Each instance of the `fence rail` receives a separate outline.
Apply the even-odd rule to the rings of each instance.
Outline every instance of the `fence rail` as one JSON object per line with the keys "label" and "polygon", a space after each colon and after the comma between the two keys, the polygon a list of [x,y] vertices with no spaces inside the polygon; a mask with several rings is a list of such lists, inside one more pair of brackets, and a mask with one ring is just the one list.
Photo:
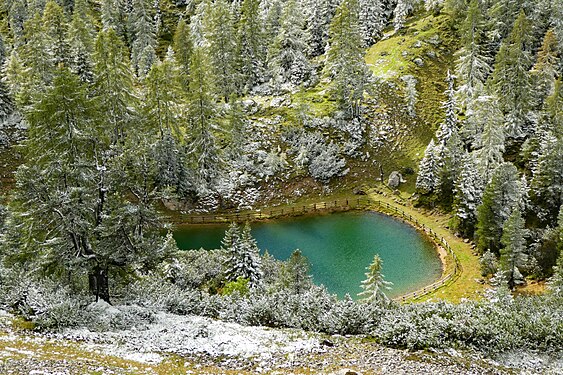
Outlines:
{"label": "fence rail", "polygon": [[288,216],[296,216],[329,210],[332,211],[340,211],[359,210],[369,208],[379,211],[384,211],[400,218],[414,226],[428,235],[436,245],[441,247],[446,250],[453,260],[453,269],[443,275],[440,279],[433,283],[417,290],[395,298],[396,301],[405,302],[412,299],[416,299],[435,291],[456,278],[461,272],[461,265],[455,253],[445,238],[440,236],[433,230],[409,214],[397,207],[388,203],[373,199],[365,198],[350,199],[329,201],[282,208],[274,208],[249,212],[234,212],[203,215],[193,215],[181,216],[175,220],[185,224],[206,224],[249,221],[265,220],[277,217]]}

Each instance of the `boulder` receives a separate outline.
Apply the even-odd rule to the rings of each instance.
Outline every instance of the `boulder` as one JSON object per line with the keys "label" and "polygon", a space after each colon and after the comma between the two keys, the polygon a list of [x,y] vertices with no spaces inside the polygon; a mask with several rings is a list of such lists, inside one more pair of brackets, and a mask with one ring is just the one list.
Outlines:
{"label": "boulder", "polygon": [[398,188],[400,184],[405,182],[400,172],[396,171],[394,171],[389,175],[388,182],[388,186],[394,189]]}

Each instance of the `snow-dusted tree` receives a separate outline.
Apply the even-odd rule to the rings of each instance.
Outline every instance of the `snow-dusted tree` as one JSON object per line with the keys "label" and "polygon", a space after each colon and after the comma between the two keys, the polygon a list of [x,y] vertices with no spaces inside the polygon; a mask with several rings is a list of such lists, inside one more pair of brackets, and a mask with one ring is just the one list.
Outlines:
{"label": "snow-dusted tree", "polygon": [[496,0],[498,1],[493,1],[487,9],[488,21],[488,38],[496,43],[498,48],[498,43],[508,36],[522,7],[522,2],[513,0]]}
{"label": "snow-dusted tree", "polygon": [[258,248],[256,242],[252,236],[250,227],[247,222],[242,229],[235,223],[231,223],[222,241],[222,246],[228,253],[228,257],[226,263],[226,279],[230,281],[235,281],[239,278],[248,279],[251,286],[256,286],[260,285],[262,278],[261,261]]}
{"label": "snow-dusted tree", "polygon": [[[5,72],[6,71],[0,70],[0,124],[2,124],[3,120],[14,111],[14,105],[8,86],[6,85]],[[4,66],[5,61],[7,60],[6,51],[3,40],[2,36],[0,34],[0,68]]]}
{"label": "snow-dusted tree", "polygon": [[478,208],[477,219],[477,228],[476,232],[477,246],[480,252],[490,250],[495,253],[498,253],[501,247],[501,241],[502,229],[506,221],[512,212],[520,203],[520,197],[521,191],[520,182],[516,168],[512,163],[503,163],[496,168],[493,174],[490,182],[486,187],[483,194],[482,203]]}
{"label": "snow-dusted tree", "polygon": [[53,57],[53,62],[56,66],[61,63],[68,64],[70,59],[69,52],[69,47],[67,37],[67,30],[68,24],[62,7],[57,4],[54,0],[50,0],[46,3],[43,15],[43,30],[47,45]]}
{"label": "snow-dusted tree", "polygon": [[488,249],[479,259],[481,274],[484,278],[495,274],[498,270],[498,261],[496,256]]}
{"label": "snow-dusted tree", "polygon": [[436,192],[440,195],[441,203],[446,207],[450,207],[453,203],[455,191],[455,185],[459,178],[462,171],[464,159],[464,145],[456,128],[454,130],[446,143],[441,150],[440,162],[438,174],[438,182],[436,188]]}
{"label": "snow-dusted tree", "polygon": [[25,73],[29,81],[29,85],[33,92],[42,91],[46,85],[50,84],[53,76],[53,72],[55,65],[53,51],[48,39],[44,33],[42,17],[37,12],[33,17],[24,22],[24,36],[26,43],[22,46],[20,56],[21,60],[27,68]]}
{"label": "snow-dusted tree", "polygon": [[133,79],[129,61],[125,52],[126,48],[114,29],[110,28],[99,32],[95,43],[94,64],[94,93],[101,111],[106,115],[105,120],[111,129],[112,143],[122,142],[134,119],[132,108],[136,107],[137,96],[134,90]]}
{"label": "snow-dusted tree", "polygon": [[260,12],[260,0],[243,0],[241,7],[241,17],[238,25],[237,54],[241,60],[241,72],[246,89],[249,90],[256,85],[263,82],[266,64],[267,50],[267,43],[264,37],[263,22]]}
{"label": "snow-dusted tree", "polygon": [[505,272],[501,269],[499,269],[490,280],[491,286],[494,288],[486,290],[485,295],[490,302],[497,303],[505,305],[511,303],[513,299],[510,288],[508,286],[508,280]]}
{"label": "snow-dusted tree", "polygon": [[416,186],[417,190],[424,194],[427,194],[433,192],[437,186],[438,182],[438,176],[440,165],[440,146],[435,144],[434,139],[432,139],[426,148],[424,156],[421,161],[419,166],[419,170],[416,181]]}
{"label": "snow-dusted tree", "polygon": [[170,52],[163,62],[157,61],[152,67],[145,80],[146,93],[143,107],[145,115],[145,119],[149,124],[150,129],[147,133],[154,134],[157,130],[161,138],[168,133],[173,134],[177,139],[181,139],[181,132],[178,126],[179,120],[181,119],[183,108],[183,89],[181,86],[180,73]]}
{"label": "snow-dusted tree", "polygon": [[502,126],[502,114],[499,110],[496,97],[492,96],[481,96],[476,100],[470,121],[481,124],[483,131],[480,137],[479,143],[480,147],[476,152],[478,164],[478,169],[485,183],[488,183],[495,168],[503,162],[503,158],[505,137],[504,130]]}
{"label": "snow-dusted tree", "polygon": [[[551,10],[550,17],[551,25],[556,34],[559,47],[559,51],[563,51],[563,2],[556,0],[551,0]],[[563,59],[561,59],[559,63],[559,72],[563,75]]]}
{"label": "snow-dusted tree", "polygon": [[283,2],[280,0],[269,0],[265,1],[261,1],[262,13],[262,19],[264,19],[264,37],[268,44],[271,44],[279,32],[281,25],[282,14],[284,6]]}
{"label": "snow-dusted tree", "polygon": [[447,99],[442,105],[445,111],[445,116],[444,120],[440,125],[436,133],[436,136],[439,144],[445,147],[452,135],[457,132],[458,125],[457,106],[455,95],[454,81],[455,77],[452,76],[448,69],[446,81],[448,84],[448,88],[445,92]]}
{"label": "snow-dusted tree", "polygon": [[405,24],[407,18],[411,13],[416,5],[421,1],[419,0],[398,0],[396,4],[395,8],[393,12],[393,24],[396,32],[397,31],[403,28]]}
{"label": "snow-dusted tree", "polygon": [[556,266],[553,267],[553,274],[548,283],[548,287],[554,294],[559,295],[563,295],[563,250],[558,257]]}
{"label": "snow-dusted tree", "polygon": [[272,79],[275,86],[288,82],[298,85],[306,79],[310,73],[311,68],[306,56],[306,45],[304,41],[304,34],[302,22],[302,11],[297,5],[296,0],[289,0],[285,5],[280,22],[279,32],[275,38],[269,52],[269,66],[272,73]]}
{"label": "snow-dusted tree", "polygon": [[189,69],[191,62],[194,47],[189,26],[182,17],[177,24],[173,40],[174,57],[180,70],[180,76],[182,84],[185,90],[188,91],[189,87]]}
{"label": "snow-dusted tree", "polygon": [[313,284],[311,275],[310,274],[310,270],[311,266],[308,260],[299,249],[296,249],[282,266],[280,281],[282,287],[290,289],[296,293],[301,294],[309,290]]}
{"label": "snow-dusted tree", "polygon": [[153,9],[149,0],[133,0],[132,14],[129,15],[132,34],[131,59],[132,66],[139,77],[144,78],[157,58],[155,49],[156,47],[156,35],[154,17],[152,13]]}
{"label": "snow-dusted tree", "polygon": [[490,59],[485,53],[483,45],[484,40],[483,33],[483,29],[484,25],[482,12],[478,0],[472,0],[469,5],[466,17],[460,28],[461,43],[462,47],[456,54],[457,58],[456,67],[456,74],[459,81],[458,95],[459,95],[461,106],[468,107],[473,100],[483,93],[486,79],[491,70]]}
{"label": "snow-dusted tree", "polygon": [[387,22],[387,15],[382,1],[378,0],[359,0],[360,9],[359,20],[362,37],[364,42],[364,46],[370,46],[376,42],[385,26]]}
{"label": "snow-dusted tree", "polygon": [[529,72],[533,62],[532,55],[531,25],[524,12],[521,11],[508,38],[502,44],[496,58],[495,67],[492,77],[492,83],[499,100],[500,109],[505,113],[505,133],[507,138],[520,139],[530,133],[530,113],[533,103],[531,80]]}
{"label": "snow-dusted tree", "polygon": [[94,22],[89,13],[88,4],[86,0],[75,0],[74,9],[71,22],[68,29],[68,34],[67,38],[69,46],[69,65],[74,73],[80,76],[82,81],[88,83],[93,83],[93,61],[92,57],[94,49]]}
{"label": "snow-dusted tree", "polygon": [[474,155],[466,153],[463,157],[461,164],[462,166],[455,188],[454,203],[457,228],[464,237],[472,237],[477,219],[477,208],[481,203],[482,194],[483,190],[481,177],[478,171]]}
{"label": "snow-dusted tree", "polygon": [[239,80],[237,77],[236,65],[237,61],[236,51],[235,26],[229,5],[226,0],[217,0],[206,15],[205,27],[205,36],[208,43],[209,58],[214,78],[214,84],[217,94],[227,102],[232,94],[238,92]]}
{"label": "snow-dusted tree", "polygon": [[3,67],[2,71],[8,90],[15,102],[17,104],[22,108],[29,102],[30,88],[30,84],[29,73],[26,69],[20,56],[17,48],[13,48],[8,58]]}
{"label": "snow-dusted tree", "polygon": [[503,229],[501,242],[504,247],[500,251],[500,268],[506,275],[509,288],[513,289],[516,284],[523,282],[523,278],[520,269],[526,264],[527,258],[525,251],[526,242],[525,238],[526,234],[525,223],[520,210],[517,205],[504,224]]}
{"label": "snow-dusted tree", "polygon": [[308,0],[308,5],[306,8],[308,12],[306,24],[306,43],[308,46],[308,55],[311,57],[315,57],[325,53],[325,49],[328,42],[329,26],[339,1],[331,0]]}
{"label": "snow-dusted tree", "polygon": [[561,133],[557,138],[553,133],[547,132],[541,141],[538,162],[531,181],[531,198],[537,211],[538,217],[547,223],[554,223],[558,213],[558,208],[563,202],[563,138]]}
{"label": "snow-dusted tree", "polygon": [[214,187],[219,174],[221,160],[213,131],[218,127],[216,116],[216,104],[212,93],[211,78],[207,72],[208,65],[206,56],[202,48],[197,48],[193,51],[190,69],[190,76],[189,91],[187,99],[188,109],[188,150],[190,158],[190,167],[195,173],[197,191],[201,197]]}
{"label": "snow-dusted tree", "polygon": [[392,283],[384,280],[384,277],[381,272],[382,270],[382,261],[379,255],[375,254],[371,265],[367,267],[366,278],[361,284],[363,291],[357,295],[364,301],[368,303],[388,303],[389,299],[384,291],[391,288]]}
{"label": "snow-dusted tree", "polygon": [[105,30],[112,28],[116,31],[117,35],[123,40],[127,40],[127,24],[126,7],[122,4],[120,0],[102,0],[100,8],[102,25],[102,29]]}
{"label": "snow-dusted tree", "polygon": [[8,10],[8,23],[14,39],[13,43],[15,47],[18,47],[25,43],[24,34],[24,23],[29,16],[28,10],[26,4],[26,0],[13,0]]}
{"label": "snow-dusted tree", "polygon": [[309,172],[312,177],[323,182],[327,182],[334,177],[342,174],[346,164],[346,160],[340,155],[339,148],[335,143],[331,142],[320,150],[320,152],[310,161],[309,168]]}
{"label": "snow-dusted tree", "polygon": [[414,76],[410,75],[406,75],[401,77],[401,78],[405,84],[404,95],[407,113],[412,117],[416,117],[416,105],[418,98],[418,92],[416,86],[417,80]]}
{"label": "snow-dusted tree", "polygon": [[340,109],[350,118],[358,118],[361,113],[361,105],[363,101],[364,93],[370,80],[371,74],[365,63],[361,36],[359,30],[358,18],[359,6],[357,0],[344,0],[337,9],[329,30],[329,46],[325,68],[326,75],[332,78],[332,91]]}
{"label": "snow-dusted tree", "polygon": [[558,74],[557,70],[559,62],[558,43],[553,29],[549,29],[546,33],[543,40],[541,48],[538,50],[536,62],[531,72],[534,82],[535,89],[539,91],[539,95],[541,99],[545,98],[553,94],[556,80]]}

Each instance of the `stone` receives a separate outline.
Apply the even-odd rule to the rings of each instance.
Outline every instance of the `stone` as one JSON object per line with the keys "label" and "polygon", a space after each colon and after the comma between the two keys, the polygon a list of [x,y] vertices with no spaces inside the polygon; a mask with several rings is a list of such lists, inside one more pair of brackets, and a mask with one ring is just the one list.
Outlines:
{"label": "stone", "polygon": [[354,195],[367,195],[367,193],[362,189],[358,187],[355,187],[353,191]]}
{"label": "stone", "polygon": [[396,171],[393,171],[389,176],[388,181],[388,186],[392,188],[393,189],[395,189],[400,186],[401,183],[405,182],[400,172]]}
{"label": "stone", "polygon": [[413,61],[417,66],[422,67],[425,65],[423,60],[420,58],[415,58]]}
{"label": "stone", "polygon": [[291,100],[290,102],[289,96],[283,95],[285,96],[281,96],[275,97],[273,98],[270,103],[270,107],[274,108],[278,108],[282,106],[286,106],[290,104]]}

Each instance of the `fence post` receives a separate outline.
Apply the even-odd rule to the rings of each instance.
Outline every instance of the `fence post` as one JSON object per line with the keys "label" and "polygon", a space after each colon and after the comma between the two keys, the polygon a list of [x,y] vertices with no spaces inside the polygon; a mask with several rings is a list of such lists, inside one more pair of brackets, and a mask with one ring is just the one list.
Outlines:
{"label": "fence post", "polygon": [[314,203],[314,207],[313,207],[316,212],[316,203]]}

